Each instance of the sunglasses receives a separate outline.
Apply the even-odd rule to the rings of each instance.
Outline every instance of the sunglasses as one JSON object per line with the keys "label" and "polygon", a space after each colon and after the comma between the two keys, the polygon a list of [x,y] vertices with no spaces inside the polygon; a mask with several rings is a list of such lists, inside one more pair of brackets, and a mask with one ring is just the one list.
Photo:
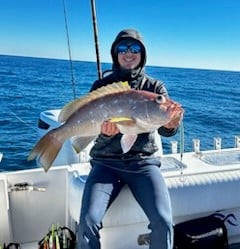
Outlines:
{"label": "sunglasses", "polygon": [[128,52],[129,50],[131,53],[135,53],[136,54],[141,52],[141,46],[138,44],[133,44],[129,45],[119,45],[117,48],[117,53],[122,54],[124,54]]}

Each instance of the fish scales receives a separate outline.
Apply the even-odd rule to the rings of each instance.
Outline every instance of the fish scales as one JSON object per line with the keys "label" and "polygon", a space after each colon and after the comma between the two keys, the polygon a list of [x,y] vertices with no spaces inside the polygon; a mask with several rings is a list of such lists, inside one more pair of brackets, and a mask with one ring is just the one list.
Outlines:
{"label": "fish scales", "polygon": [[40,140],[34,147],[31,152],[28,159],[31,160],[37,157],[44,168],[47,171],[56,157],[65,140],[72,137],[80,137],[79,144],[75,143],[74,147],[79,152],[100,133],[101,125],[104,121],[108,120],[115,123],[123,135],[121,142],[123,154],[130,150],[136,139],[138,134],[145,132],[150,132],[167,123],[183,113],[181,106],[171,100],[152,92],[132,89],[124,83],[120,82],[105,86],[92,92],[85,96],[66,105],[61,112],[59,119],[63,124],[59,127],[49,132],[44,136]]}
{"label": "fish scales", "polygon": [[[132,118],[137,117],[139,118],[143,116],[149,117],[148,112],[158,107],[158,106],[154,101],[154,99],[150,99],[145,97],[145,93],[143,96],[136,91],[132,91],[130,90],[125,92],[110,94],[106,96],[96,99],[79,109],[71,116],[69,118],[63,126],[74,127],[68,130],[69,132],[67,137],[71,137],[75,134],[84,136],[97,135],[100,131],[100,127],[103,121],[111,119],[113,117],[123,117]],[[138,112],[135,111],[139,108]],[[141,111],[144,110],[144,112]]]}

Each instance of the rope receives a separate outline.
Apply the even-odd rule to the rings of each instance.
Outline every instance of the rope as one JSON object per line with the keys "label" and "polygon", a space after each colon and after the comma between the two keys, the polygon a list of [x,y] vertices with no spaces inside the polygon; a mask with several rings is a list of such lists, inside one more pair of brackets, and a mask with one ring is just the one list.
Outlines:
{"label": "rope", "polygon": [[[182,163],[182,161],[184,150],[184,128],[183,121],[181,121],[180,128],[180,157]],[[181,164],[180,175],[180,181],[184,182],[185,180],[183,173],[183,168]]]}
{"label": "rope", "polygon": [[71,75],[71,80],[72,84],[73,94],[74,99],[76,99],[76,89],[75,84],[76,86],[75,82],[73,70],[73,66],[71,53],[71,49],[69,35],[68,23],[67,19],[66,10],[65,0],[62,0],[64,13],[65,26],[67,39],[68,51],[70,67]]}
{"label": "rope", "polygon": [[182,159],[184,151],[184,128],[183,121],[181,121],[180,128],[180,152],[181,162],[182,160]]}

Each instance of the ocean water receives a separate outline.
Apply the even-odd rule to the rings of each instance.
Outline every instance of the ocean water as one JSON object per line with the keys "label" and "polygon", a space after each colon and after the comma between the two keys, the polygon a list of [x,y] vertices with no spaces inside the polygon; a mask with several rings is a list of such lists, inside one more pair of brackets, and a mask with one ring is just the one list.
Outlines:
{"label": "ocean water", "polygon": [[[97,70],[96,63],[90,62],[73,62],[75,84],[72,81],[69,61],[62,60],[9,56],[0,56],[0,102],[1,106],[0,125],[0,150],[3,154],[3,158],[0,164],[0,171],[11,171],[37,167],[34,161],[28,162],[27,157],[29,152],[36,142],[38,138],[37,133],[37,126],[40,112],[50,109],[58,109],[62,108],[64,104],[74,99],[74,95],[73,84],[76,96],[81,96],[87,93],[93,81],[97,79]],[[229,148],[234,147],[234,137],[240,134],[240,72],[209,70],[158,67],[146,66],[146,72],[153,77],[163,80],[172,99],[181,103],[185,110],[184,121],[184,131],[185,136],[184,147],[184,151],[192,151],[192,139],[200,139],[201,150],[206,150],[213,149],[213,141],[214,137],[222,137],[222,148]],[[163,138],[163,143],[164,153],[170,153],[171,141],[174,140],[179,141],[179,132],[174,137],[168,138]],[[103,62],[103,70],[110,69],[111,65]]]}

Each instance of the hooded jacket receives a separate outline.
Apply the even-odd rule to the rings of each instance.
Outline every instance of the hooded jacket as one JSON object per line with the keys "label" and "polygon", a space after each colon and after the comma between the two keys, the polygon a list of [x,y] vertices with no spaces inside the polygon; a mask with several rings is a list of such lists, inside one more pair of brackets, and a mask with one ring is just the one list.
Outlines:
{"label": "hooded jacket", "polygon": [[[114,82],[123,81],[127,81],[132,88],[140,90],[144,90],[157,93],[168,97],[167,91],[162,81],[157,80],[150,77],[144,72],[144,68],[146,63],[147,58],[146,53],[146,49],[142,38],[139,32],[133,29],[127,29],[121,31],[116,37],[111,47],[112,65],[112,71],[110,74],[103,78],[94,82],[90,91],[96,90],[98,88]],[[123,154],[122,149],[120,144],[121,134],[119,134],[112,136],[108,136],[101,134],[97,138],[93,147],[90,152],[90,156],[94,159],[122,159],[126,158],[129,159],[139,157],[151,157],[158,149],[158,148],[155,142],[154,133],[142,133],[144,134],[139,134],[137,139],[132,147],[129,152]],[[125,40],[134,40],[141,44],[141,60],[137,68],[129,70],[123,69],[119,66],[118,60],[117,47],[119,43]],[[177,133],[177,129],[167,129],[164,127],[160,127],[158,131],[160,135],[169,137]]]}

